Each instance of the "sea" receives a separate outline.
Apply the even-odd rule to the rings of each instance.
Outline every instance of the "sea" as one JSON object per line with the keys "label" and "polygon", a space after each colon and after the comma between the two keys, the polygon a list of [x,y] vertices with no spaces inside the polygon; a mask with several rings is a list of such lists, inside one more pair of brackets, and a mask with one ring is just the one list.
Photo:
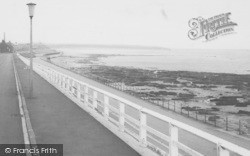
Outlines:
{"label": "sea", "polygon": [[73,46],[58,46],[53,48],[58,51],[63,52],[64,55],[71,56],[81,56],[95,54],[104,55],[99,57],[97,63],[101,65],[116,66],[147,69],[152,70],[185,71],[207,72],[218,73],[249,74],[250,74],[250,50],[226,50],[204,49],[175,49],[153,48],[131,48],[121,47],[123,48],[115,47],[116,48],[108,47],[95,47]]}

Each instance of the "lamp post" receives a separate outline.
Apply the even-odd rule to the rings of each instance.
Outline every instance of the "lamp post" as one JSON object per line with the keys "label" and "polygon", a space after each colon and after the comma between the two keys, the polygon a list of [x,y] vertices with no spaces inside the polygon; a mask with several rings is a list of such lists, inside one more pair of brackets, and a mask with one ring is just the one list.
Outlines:
{"label": "lamp post", "polygon": [[32,43],[33,45],[32,40],[32,20],[34,15],[34,11],[36,4],[34,3],[30,3],[26,4],[28,5],[29,12],[30,22],[30,62],[29,81],[30,85],[29,88],[30,86],[29,95],[31,99],[33,95],[33,47]]}

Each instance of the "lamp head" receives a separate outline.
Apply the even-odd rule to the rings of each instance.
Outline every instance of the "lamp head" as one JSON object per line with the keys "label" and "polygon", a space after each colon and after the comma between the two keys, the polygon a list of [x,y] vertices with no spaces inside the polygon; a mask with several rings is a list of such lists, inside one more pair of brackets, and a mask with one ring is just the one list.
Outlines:
{"label": "lamp head", "polygon": [[34,15],[34,11],[36,4],[34,3],[28,3],[27,6],[28,4],[29,14],[29,15],[31,19]]}

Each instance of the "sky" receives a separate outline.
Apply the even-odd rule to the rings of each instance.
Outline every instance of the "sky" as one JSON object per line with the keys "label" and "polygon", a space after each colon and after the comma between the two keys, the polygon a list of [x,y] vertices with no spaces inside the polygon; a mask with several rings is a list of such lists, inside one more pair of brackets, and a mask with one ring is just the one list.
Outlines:
{"label": "sky", "polygon": [[[29,0],[0,0],[0,35],[6,34],[6,40],[19,43],[29,43],[29,20],[27,3],[32,2],[36,3],[35,14],[33,20],[33,42],[64,44],[91,44],[114,45],[127,45],[156,46],[176,49],[250,49],[250,21],[248,16],[250,15],[250,0]],[[235,28],[235,33],[219,37],[211,41],[205,42],[204,38],[193,40],[189,39],[187,34],[190,29],[188,23],[191,18],[202,17],[206,19],[226,12],[231,12],[230,20],[238,24]]]}

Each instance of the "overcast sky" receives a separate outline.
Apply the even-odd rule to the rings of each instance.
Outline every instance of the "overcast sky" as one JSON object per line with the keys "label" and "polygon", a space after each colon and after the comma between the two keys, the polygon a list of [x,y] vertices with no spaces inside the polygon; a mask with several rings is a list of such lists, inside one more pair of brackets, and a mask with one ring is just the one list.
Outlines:
{"label": "overcast sky", "polygon": [[[34,19],[34,42],[55,43],[99,44],[134,45],[157,46],[172,48],[203,48],[226,49],[250,49],[250,22],[249,18],[250,12],[250,0],[35,0],[31,1],[23,0],[0,0],[0,34],[6,33],[6,39],[15,42],[29,42],[29,24],[28,9],[25,3],[32,2],[37,3]],[[229,17],[239,25],[235,29],[236,33],[220,37],[212,41],[204,42],[204,39],[190,40],[187,35],[189,29],[188,22],[191,18],[198,17],[208,18],[219,14],[230,12],[233,14]]]}

